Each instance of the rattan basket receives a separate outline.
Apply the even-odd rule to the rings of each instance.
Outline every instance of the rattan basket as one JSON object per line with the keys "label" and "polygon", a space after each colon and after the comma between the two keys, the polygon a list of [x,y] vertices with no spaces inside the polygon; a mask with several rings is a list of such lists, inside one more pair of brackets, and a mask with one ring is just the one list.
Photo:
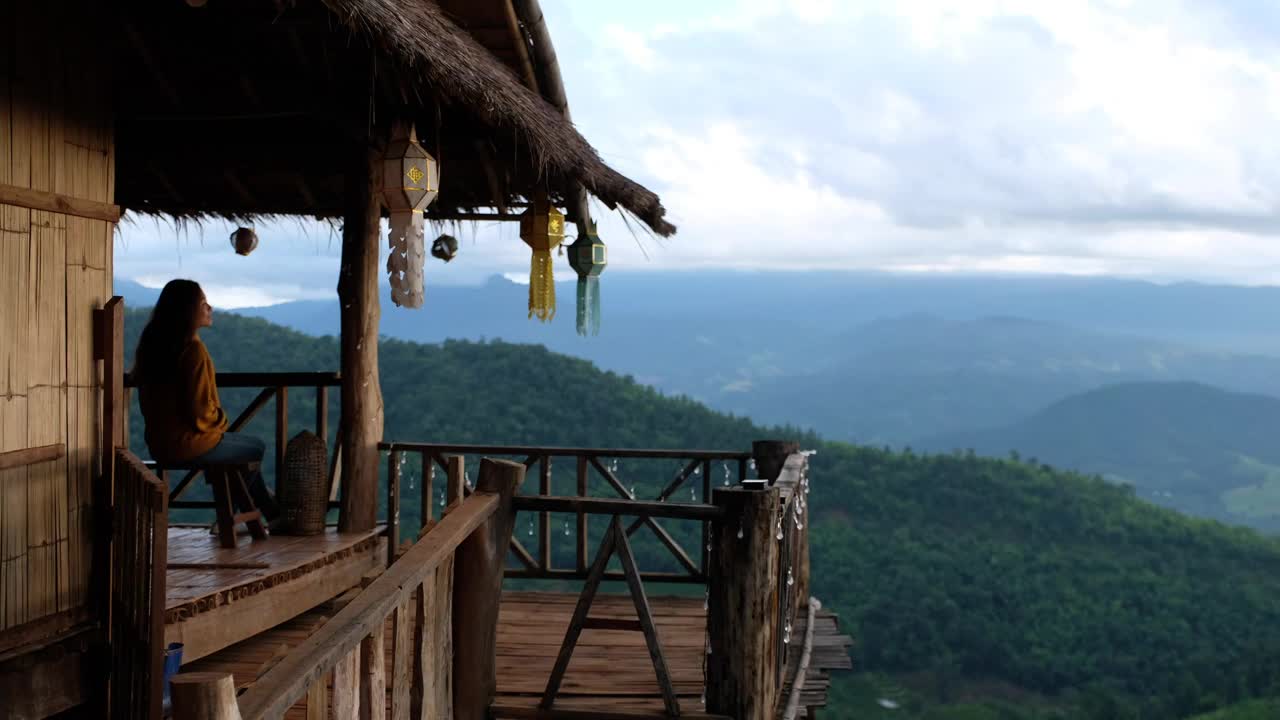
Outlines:
{"label": "rattan basket", "polygon": [[286,448],[282,483],[279,500],[284,533],[294,535],[314,535],[324,533],[328,504],[328,454],[325,440],[304,429],[290,440]]}

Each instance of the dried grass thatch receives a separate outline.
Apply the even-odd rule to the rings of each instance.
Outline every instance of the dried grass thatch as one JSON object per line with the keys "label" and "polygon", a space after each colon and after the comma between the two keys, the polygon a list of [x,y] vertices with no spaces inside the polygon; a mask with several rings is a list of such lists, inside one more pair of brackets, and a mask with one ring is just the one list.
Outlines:
{"label": "dried grass thatch", "polygon": [[[491,34],[483,45],[473,33],[494,33],[492,27],[469,30],[434,0],[278,0],[273,5],[254,0],[225,0],[200,8],[126,0],[117,66],[117,200],[129,210],[188,218],[281,215],[342,216],[343,178],[349,168],[354,122],[376,122],[397,116],[414,120],[425,147],[441,158],[445,179],[432,211],[447,219],[479,208],[519,206],[536,186],[547,187],[561,201],[577,182],[608,206],[636,215],[658,236],[675,232],[657,195],[608,167],[560,111],[522,81],[499,55],[528,40],[500,30],[509,47],[496,47]],[[470,0],[462,5],[449,1],[452,11],[493,15],[507,10],[506,0]]]}

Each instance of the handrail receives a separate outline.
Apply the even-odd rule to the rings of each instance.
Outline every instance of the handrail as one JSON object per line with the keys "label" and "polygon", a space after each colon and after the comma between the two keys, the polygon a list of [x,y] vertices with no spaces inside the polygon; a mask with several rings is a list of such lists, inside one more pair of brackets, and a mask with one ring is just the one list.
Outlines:
{"label": "handrail", "polygon": [[621,448],[503,445],[458,444],[385,441],[379,444],[379,450],[386,451],[425,452],[472,455],[530,455],[560,457],[590,456],[615,458],[658,459],[741,460],[745,462],[751,459],[751,453],[743,451],[719,450],[641,449],[625,449]]}
{"label": "handrail", "polygon": [[[433,489],[437,467],[459,488],[465,483],[465,456],[499,455],[519,458],[528,469],[537,471],[538,483],[527,488],[516,500],[516,508],[534,514],[537,524],[536,540],[531,528],[529,547],[513,536],[510,550],[520,565],[505,572],[509,579],[586,579],[589,559],[588,519],[591,514],[615,514],[637,516],[625,529],[628,537],[647,526],[684,572],[643,572],[642,578],[660,582],[703,583],[706,579],[710,522],[718,517],[718,511],[708,505],[669,502],[681,488],[695,482],[695,497],[700,484],[702,503],[709,502],[712,486],[711,472],[713,462],[725,462],[725,484],[734,476],[740,483],[755,466],[750,451],[557,447],[382,441],[378,447],[390,455],[388,490],[394,494],[399,494],[399,468],[409,454],[420,456],[422,469],[421,520],[429,525],[433,514]],[[682,468],[653,500],[638,500],[617,475],[617,460],[680,460]],[[572,538],[575,560],[569,568],[553,567],[551,513],[560,512],[576,516],[576,532]],[[576,465],[576,495],[529,503],[530,498],[551,498],[552,486],[552,460],[566,458]],[[688,552],[658,520],[667,518],[701,521],[701,552]],[[589,496],[593,476],[603,482],[616,497],[602,498]],[[398,497],[389,497],[388,508],[400,508]],[[678,508],[691,506],[703,508],[686,513]],[[587,504],[575,504],[574,498],[586,498]],[[396,541],[399,528],[397,523],[391,536]],[[728,468],[736,464],[736,474]]]}
{"label": "handrail", "polygon": [[407,602],[415,591],[458,547],[470,534],[499,509],[499,494],[476,492],[466,499],[419,540],[384,573],[254,684],[239,700],[240,713],[245,720],[280,717],[295,703],[303,697],[312,683],[319,681],[374,632],[380,632],[387,617],[401,604]]}
{"label": "handrail", "polygon": [[649,517],[706,521],[718,519],[724,515],[724,509],[710,504],[688,503],[670,503],[634,500],[568,496],[518,496],[513,501],[515,509],[539,512],[563,512]]}
{"label": "handrail", "polygon": [[[215,376],[216,385],[221,389],[234,388],[263,388],[228,425],[228,431],[237,432],[247,425],[261,410],[274,400],[276,413],[274,433],[276,476],[282,471],[288,436],[288,397],[290,388],[312,388],[316,392],[314,433],[327,441],[329,407],[328,388],[342,385],[340,372],[320,372],[218,372]],[[201,472],[196,469],[187,471],[171,491],[169,497],[170,507],[174,509],[212,509],[215,503],[206,501],[192,501],[179,499]],[[137,388],[137,382],[131,373],[124,373],[123,382],[125,388]],[[330,486],[334,485],[338,455],[334,451],[330,469]],[[338,453],[341,446],[341,425],[339,425]]]}
{"label": "handrail", "polygon": [[[286,372],[219,372],[215,374],[217,387],[230,388],[261,387],[293,386],[298,387],[332,387],[341,385],[341,373],[329,371],[319,372],[302,372],[288,371]],[[127,388],[136,388],[137,384],[131,372],[125,372],[123,385]]]}

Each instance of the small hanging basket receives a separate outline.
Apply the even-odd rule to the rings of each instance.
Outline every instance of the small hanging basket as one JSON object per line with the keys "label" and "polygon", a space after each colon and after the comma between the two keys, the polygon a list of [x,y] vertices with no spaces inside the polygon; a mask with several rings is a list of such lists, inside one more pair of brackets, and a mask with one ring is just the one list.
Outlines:
{"label": "small hanging basket", "polygon": [[244,256],[248,255],[258,246],[258,238],[255,231],[251,228],[241,227],[231,233],[230,238],[230,243],[237,254]]}
{"label": "small hanging basket", "polygon": [[279,499],[284,533],[294,535],[316,535],[324,532],[328,505],[328,454],[325,440],[304,429],[287,444],[282,478],[284,482],[279,487]]}

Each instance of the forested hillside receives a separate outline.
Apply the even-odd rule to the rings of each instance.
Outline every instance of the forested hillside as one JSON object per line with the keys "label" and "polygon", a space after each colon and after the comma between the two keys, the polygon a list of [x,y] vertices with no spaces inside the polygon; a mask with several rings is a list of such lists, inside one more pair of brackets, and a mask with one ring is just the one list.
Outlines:
{"label": "forested hillside", "polygon": [[1189,513],[1273,531],[1280,530],[1280,448],[1274,436],[1280,424],[1280,399],[1264,395],[1231,392],[1196,383],[1132,383],[1109,386],[1067,398],[1019,422],[1002,427],[949,434],[920,442],[920,448],[933,450],[972,449],[981,454],[1005,458],[1011,451],[1055,465],[1104,476],[1114,481],[1133,485],[1142,498]]}
{"label": "forested hillside", "polygon": [[[1280,689],[1280,546],[1251,531],[1188,518],[1143,502],[1127,490],[1104,481],[1019,462],[955,455],[926,456],[832,443],[716,413],[688,400],[664,396],[631,380],[534,346],[461,342],[427,345],[386,340],[382,343],[381,368],[389,439],[565,445],[744,448],[755,438],[788,435],[819,451],[813,458],[813,593],[840,613],[843,627],[855,637],[855,664],[863,673],[839,682],[826,718],[894,718],[1185,717]],[[221,370],[334,370],[337,362],[336,340],[299,335],[261,321],[220,314],[204,336]],[[298,426],[311,417],[308,397],[301,395],[289,407]],[[889,716],[875,701],[882,692],[901,697],[900,709]],[[145,316],[134,311],[126,320],[131,345]],[[657,476],[637,489],[652,494],[664,477]],[[245,401],[226,394],[233,411]],[[266,417],[254,430],[269,434]]]}

